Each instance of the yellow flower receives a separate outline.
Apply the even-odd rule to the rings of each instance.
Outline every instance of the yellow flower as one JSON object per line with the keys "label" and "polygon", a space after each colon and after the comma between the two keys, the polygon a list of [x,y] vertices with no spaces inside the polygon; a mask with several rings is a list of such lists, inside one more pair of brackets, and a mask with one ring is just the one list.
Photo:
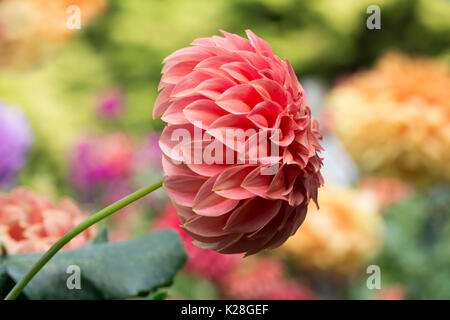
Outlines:
{"label": "yellow flower", "polygon": [[342,274],[347,274],[357,270],[376,254],[382,245],[383,235],[383,226],[382,219],[378,211],[378,203],[374,195],[368,192],[341,188],[323,188],[320,194],[320,211],[316,208],[315,204],[310,204],[309,212],[304,223],[299,229],[279,250],[298,262],[301,267],[312,270],[329,271]]}
{"label": "yellow flower", "polygon": [[431,182],[450,179],[450,80],[449,65],[442,61],[420,58],[410,58],[397,53],[389,53],[381,58],[373,69],[355,74],[338,85],[331,91],[328,101],[328,111],[335,131],[356,161],[364,171],[397,176],[415,182]]}

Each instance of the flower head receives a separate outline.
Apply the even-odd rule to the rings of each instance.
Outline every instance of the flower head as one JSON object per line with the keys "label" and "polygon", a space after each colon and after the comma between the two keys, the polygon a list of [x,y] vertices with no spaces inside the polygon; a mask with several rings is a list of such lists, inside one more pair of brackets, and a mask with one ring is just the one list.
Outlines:
{"label": "flower head", "polygon": [[[9,253],[41,252],[45,251],[67,232],[86,218],[76,204],[67,199],[63,199],[58,206],[46,198],[28,190],[19,188],[14,190],[8,194],[0,194],[0,240],[5,246]],[[85,231],[69,242],[64,249],[78,248],[86,244],[95,234],[95,229],[90,228]]]}
{"label": "flower head", "polygon": [[294,234],[304,219],[310,199],[317,200],[317,189],[323,183],[320,169],[322,164],[317,152],[321,150],[319,143],[320,135],[317,122],[312,123],[304,92],[290,64],[274,55],[269,45],[251,31],[247,31],[249,40],[222,30],[224,37],[216,37],[196,39],[191,47],[180,49],[166,58],[160,85],[162,90],[154,105],[154,116],[160,116],[168,124],[161,135],[160,144],[163,154],[163,166],[168,177],[164,183],[164,188],[176,207],[185,231],[196,240],[196,245],[223,253],[242,253],[253,254],[265,248],[274,248],[282,244],[290,236]]}
{"label": "flower head", "polygon": [[344,274],[348,274],[355,271],[376,254],[381,247],[383,236],[383,224],[381,216],[378,211],[378,203],[375,196],[371,192],[351,190],[352,189],[325,188],[321,194],[321,205],[320,212],[316,212],[316,208],[310,208],[311,212],[299,232],[286,242],[280,249],[296,260],[301,267],[313,270],[324,270]]}
{"label": "flower head", "polygon": [[25,162],[27,152],[32,140],[31,129],[28,122],[22,113],[18,110],[7,107],[0,101],[0,186],[11,185],[14,180],[14,176],[19,169],[22,168]]}
{"label": "flower head", "polygon": [[125,101],[124,93],[120,89],[116,88],[109,88],[100,92],[98,99],[97,112],[99,116],[105,119],[115,119],[123,112]]}
{"label": "flower head", "polygon": [[377,197],[380,203],[384,206],[389,206],[395,203],[399,202],[412,195],[413,191],[412,187],[403,181],[399,179],[391,178],[384,178],[372,176],[364,176],[358,180],[357,185],[357,189],[370,191],[374,193]]}
{"label": "flower head", "polygon": [[342,81],[331,91],[328,101],[328,109],[335,131],[349,152],[364,171],[386,174],[421,183],[425,183],[450,179],[450,89],[450,70],[448,64],[443,61],[421,58],[410,58],[397,53],[389,53],[381,58],[372,70],[360,72]]}
{"label": "flower head", "polygon": [[71,160],[71,175],[75,187],[80,191],[84,191],[88,192],[102,186],[114,183],[121,182],[129,177],[132,171],[134,155],[133,145],[131,140],[125,133],[114,133],[106,136],[90,136],[80,142],[77,146]]}

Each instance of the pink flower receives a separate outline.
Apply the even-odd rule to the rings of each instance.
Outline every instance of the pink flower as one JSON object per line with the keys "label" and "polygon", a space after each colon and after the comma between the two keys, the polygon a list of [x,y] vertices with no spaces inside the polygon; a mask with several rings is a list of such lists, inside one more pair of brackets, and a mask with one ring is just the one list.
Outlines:
{"label": "pink flower", "polygon": [[123,111],[125,103],[125,99],[123,91],[117,88],[109,88],[100,92],[98,99],[97,114],[101,117],[107,119],[115,119],[119,117]]}
{"label": "pink flower", "polygon": [[396,285],[392,285],[384,289],[380,292],[376,294],[372,297],[372,299],[379,300],[406,300],[405,287],[402,285],[398,284]]}
{"label": "pink flower", "polygon": [[131,139],[125,134],[120,132],[102,136],[91,135],[81,140],[76,147],[75,151],[70,160],[71,177],[74,185],[78,191],[88,193],[97,188],[107,185],[117,185],[118,182],[128,179],[133,171],[134,149]]}
{"label": "pink flower", "polygon": [[[276,248],[294,234],[304,219],[310,198],[317,202],[317,191],[323,180],[320,171],[322,163],[317,153],[321,148],[318,142],[321,138],[316,121],[312,122],[305,94],[290,64],[274,55],[269,45],[250,31],[246,31],[250,40],[222,31],[225,37],[197,38],[191,47],[180,49],[166,58],[160,85],[162,90],[155,103],[153,112],[155,117],[162,115],[162,119],[167,123],[159,141],[163,156],[163,167],[168,177],[164,183],[164,188],[177,209],[184,230],[195,239],[195,245],[225,253],[242,253],[253,254],[265,248]],[[181,133],[188,133],[193,139],[180,141],[176,138]],[[278,166],[275,174],[266,174]],[[239,132],[244,132],[244,137],[239,137]],[[195,158],[200,153],[201,161]]]}
{"label": "pink flower", "polygon": [[186,265],[186,269],[198,275],[206,277],[214,281],[218,281],[233,270],[240,256],[241,255],[223,255],[213,251],[201,249],[192,244],[193,239],[182,230],[179,226],[179,220],[175,208],[169,204],[165,209],[160,217],[159,216],[156,222],[156,228],[168,228],[176,230],[182,240],[186,252],[189,258]]}
{"label": "pink flower", "polygon": [[233,272],[223,278],[222,287],[226,296],[236,299],[276,300],[309,300],[317,298],[315,294],[308,288],[300,284],[298,284],[286,278],[284,269],[282,263],[277,260],[270,258],[255,258],[245,259],[243,263]]}
{"label": "pink flower", "polygon": [[[0,240],[5,246],[9,253],[44,252],[68,231],[84,220],[87,216],[81,212],[77,205],[68,199],[63,199],[59,205],[54,204],[46,198],[36,194],[28,190],[19,188],[14,190],[8,194],[0,194]],[[64,249],[71,249],[83,246],[95,235],[95,228],[89,228],[68,243]]]}

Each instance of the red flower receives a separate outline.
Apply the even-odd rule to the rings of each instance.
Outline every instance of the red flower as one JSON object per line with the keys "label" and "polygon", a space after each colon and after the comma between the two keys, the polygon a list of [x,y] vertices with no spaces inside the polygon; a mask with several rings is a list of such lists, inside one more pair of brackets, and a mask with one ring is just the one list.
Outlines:
{"label": "red flower", "polygon": [[166,207],[161,216],[156,220],[156,228],[168,228],[176,230],[182,240],[186,252],[189,258],[186,265],[186,269],[198,275],[205,276],[213,281],[217,281],[232,271],[240,255],[223,255],[213,251],[201,249],[192,244],[193,239],[182,230],[179,226],[179,220],[175,208],[169,204]]}
{"label": "red flower", "polygon": [[304,286],[289,280],[285,277],[283,265],[277,260],[269,258],[248,258],[232,273],[223,278],[222,284],[222,288],[227,296],[236,299],[278,300],[305,300],[316,299],[315,295],[311,290]]}

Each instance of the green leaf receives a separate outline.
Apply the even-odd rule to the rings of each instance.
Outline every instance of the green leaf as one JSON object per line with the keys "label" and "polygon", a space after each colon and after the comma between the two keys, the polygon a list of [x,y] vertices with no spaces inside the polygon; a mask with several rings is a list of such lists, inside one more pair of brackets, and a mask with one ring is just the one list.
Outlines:
{"label": "green leaf", "polygon": [[215,284],[208,280],[199,277],[184,273],[180,273],[176,278],[173,285],[168,290],[168,295],[176,298],[192,300],[219,299],[220,295],[219,291]]}
{"label": "green leaf", "polygon": [[157,291],[149,295],[144,299],[148,300],[164,300],[168,295],[166,291]]}
{"label": "green leaf", "polygon": [[[169,229],[161,232],[152,233],[131,241],[93,244],[76,250],[59,252],[33,279],[24,289],[25,296],[30,299],[122,299],[139,295],[170,284],[173,278],[185,262],[187,258],[177,234]],[[41,254],[19,254],[8,256],[0,267],[5,267],[7,276],[16,282],[20,280],[32,265],[39,258]],[[74,265],[80,267],[81,289],[69,289],[67,285],[74,272],[67,272],[68,267]]]}

